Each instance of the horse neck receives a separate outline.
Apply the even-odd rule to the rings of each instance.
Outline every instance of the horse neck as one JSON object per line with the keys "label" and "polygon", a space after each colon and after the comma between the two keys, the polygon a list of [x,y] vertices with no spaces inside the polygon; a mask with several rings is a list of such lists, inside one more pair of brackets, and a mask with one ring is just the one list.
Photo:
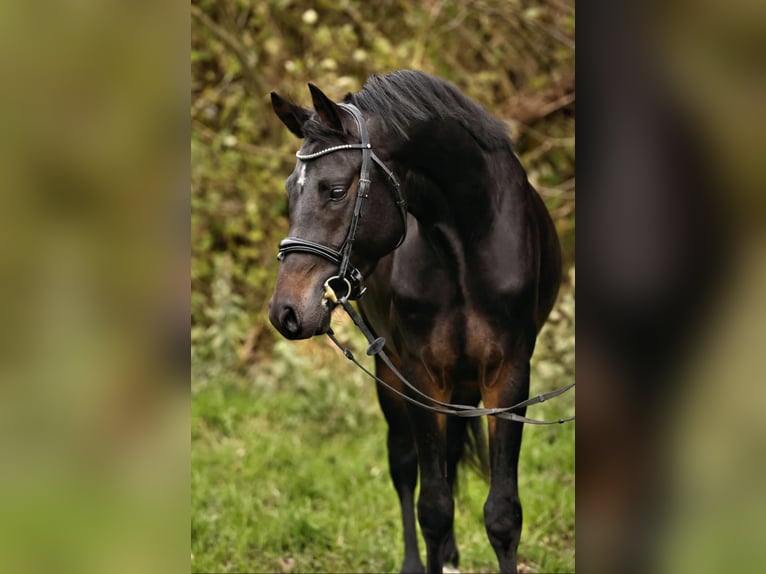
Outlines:
{"label": "horse neck", "polygon": [[456,122],[442,120],[422,127],[411,134],[408,140],[400,142],[397,155],[406,172],[405,191],[411,212],[422,225],[448,226],[466,239],[475,240],[483,229],[490,230],[495,219],[514,217],[514,206],[521,206],[528,191],[526,176],[510,146],[489,150],[483,148]]}
{"label": "horse neck", "polygon": [[454,265],[457,279],[463,287],[464,297],[479,291],[484,299],[491,299],[489,293],[520,293],[533,284],[540,255],[535,239],[544,219],[542,203],[533,199],[535,194],[518,159],[511,150],[510,143],[504,148],[488,150],[482,148],[463,130],[449,126],[439,130],[428,130],[428,137],[413,137],[400,148],[399,164],[406,168],[405,190],[410,212],[417,219],[420,235],[431,238],[430,245],[445,251],[446,259]]}

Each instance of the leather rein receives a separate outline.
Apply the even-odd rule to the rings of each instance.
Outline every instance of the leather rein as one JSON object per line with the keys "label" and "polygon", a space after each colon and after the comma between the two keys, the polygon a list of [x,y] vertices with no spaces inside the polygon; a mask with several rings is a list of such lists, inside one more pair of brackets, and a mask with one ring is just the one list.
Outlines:
{"label": "leather rein", "polygon": [[331,328],[327,332],[328,337],[342,352],[344,356],[370,377],[399,397],[426,410],[442,414],[461,417],[493,416],[517,422],[539,425],[558,424],[574,420],[575,416],[548,421],[529,418],[513,411],[541,402],[562,394],[576,385],[573,383],[553,391],[535,396],[509,407],[487,409],[466,405],[443,402],[427,395],[406,379],[384,351],[385,339],[374,335],[361,316],[349,302],[361,297],[365,290],[362,274],[349,260],[358,225],[363,213],[364,202],[369,196],[371,162],[375,162],[389,178],[395,203],[399,209],[404,227],[403,233],[394,249],[401,245],[406,235],[407,225],[406,201],[402,193],[400,184],[394,173],[373,152],[362,113],[355,105],[342,103],[338,105],[354,117],[359,131],[360,143],[332,146],[311,154],[295,153],[300,161],[309,161],[338,151],[362,150],[362,161],[354,210],[344,242],[338,250],[312,241],[294,237],[287,237],[280,242],[278,256],[280,262],[288,253],[299,252],[314,254],[338,265],[338,273],[325,281],[323,303],[342,306],[369,343],[366,353],[370,356],[378,356],[391,371],[417,398],[395,388],[363,366],[348,348],[339,342]]}

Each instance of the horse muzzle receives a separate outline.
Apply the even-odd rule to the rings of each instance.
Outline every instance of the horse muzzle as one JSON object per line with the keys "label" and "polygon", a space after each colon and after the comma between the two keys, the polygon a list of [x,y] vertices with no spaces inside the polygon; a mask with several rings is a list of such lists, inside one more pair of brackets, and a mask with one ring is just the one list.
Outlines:
{"label": "horse muzzle", "polygon": [[325,303],[323,286],[332,270],[325,264],[317,264],[309,258],[296,256],[288,258],[280,268],[272,297],[269,303],[269,319],[273,326],[287,339],[305,339],[326,333],[329,328],[331,307]]}
{"label": "horse muzzle", "polygon": [[330,324],[330,309],[318,302],[312,309],[298,304],[290,298],[279,299],[275,297],[269,302],[269,317],[272,324],[282,336],[290,340],[305,339],[318,335],[324,334],[328,331]]}

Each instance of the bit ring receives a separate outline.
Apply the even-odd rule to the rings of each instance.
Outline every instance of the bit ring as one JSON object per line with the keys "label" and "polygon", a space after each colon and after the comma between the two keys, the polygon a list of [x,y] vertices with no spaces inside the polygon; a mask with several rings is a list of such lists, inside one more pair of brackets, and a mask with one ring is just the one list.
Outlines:
{"label": "bit ring", "polygon": [[337,303],[341,300],[347,299],[352,292],[352,288],[349,280],[344,277],[334,276],[327,279],[324,284],[324,291],[323,300]]}

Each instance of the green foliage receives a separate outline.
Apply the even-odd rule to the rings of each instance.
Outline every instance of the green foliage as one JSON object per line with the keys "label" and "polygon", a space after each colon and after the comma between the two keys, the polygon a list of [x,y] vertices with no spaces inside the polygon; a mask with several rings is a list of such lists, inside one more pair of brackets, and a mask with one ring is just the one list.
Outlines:
{"label": "green foliage", "polygon": [[210,323],[193,325],[191,335],[193,361],[197,364],[205,364],[223,373],[237,368],[237,342],[243,339],[247,329],[242,308],[243,297],[232,290],[232,274],[234,266],[231,257],[227,254],[217,254],[213,261],[213,282],[211,287],[212,305],[204,309],[205,317]]}
{"label": "green foliage", "polygon": [[[273,89],[304,104],[308,102],[306,83],[312,81],[338,100],[348,91],[358,91],[369,75],[404,68],[422,69],[452,82],[506,123],[529,175],[551,210],[563,241],[566,263],[572,264],[574,248],[574,3],[552,0],[496,2],[488,0],[449,0],[442,2],[380,2],[280,0],[194,0],[192,4],[192,141],[192,324],[205,329],[215,323],[215,305],[216,257],[228,253],[232,264],[227,272],[231,290],[241,298],[237,306],[248,329],[237,338],[239,365],[243,368],[274,344],[266,318],[266,306],[277,267],[275,247],[287,229],[284,179],[291,172],[298,143],[272,113],[268,95]],[[197,338],[199,345],[213,339]]]}

